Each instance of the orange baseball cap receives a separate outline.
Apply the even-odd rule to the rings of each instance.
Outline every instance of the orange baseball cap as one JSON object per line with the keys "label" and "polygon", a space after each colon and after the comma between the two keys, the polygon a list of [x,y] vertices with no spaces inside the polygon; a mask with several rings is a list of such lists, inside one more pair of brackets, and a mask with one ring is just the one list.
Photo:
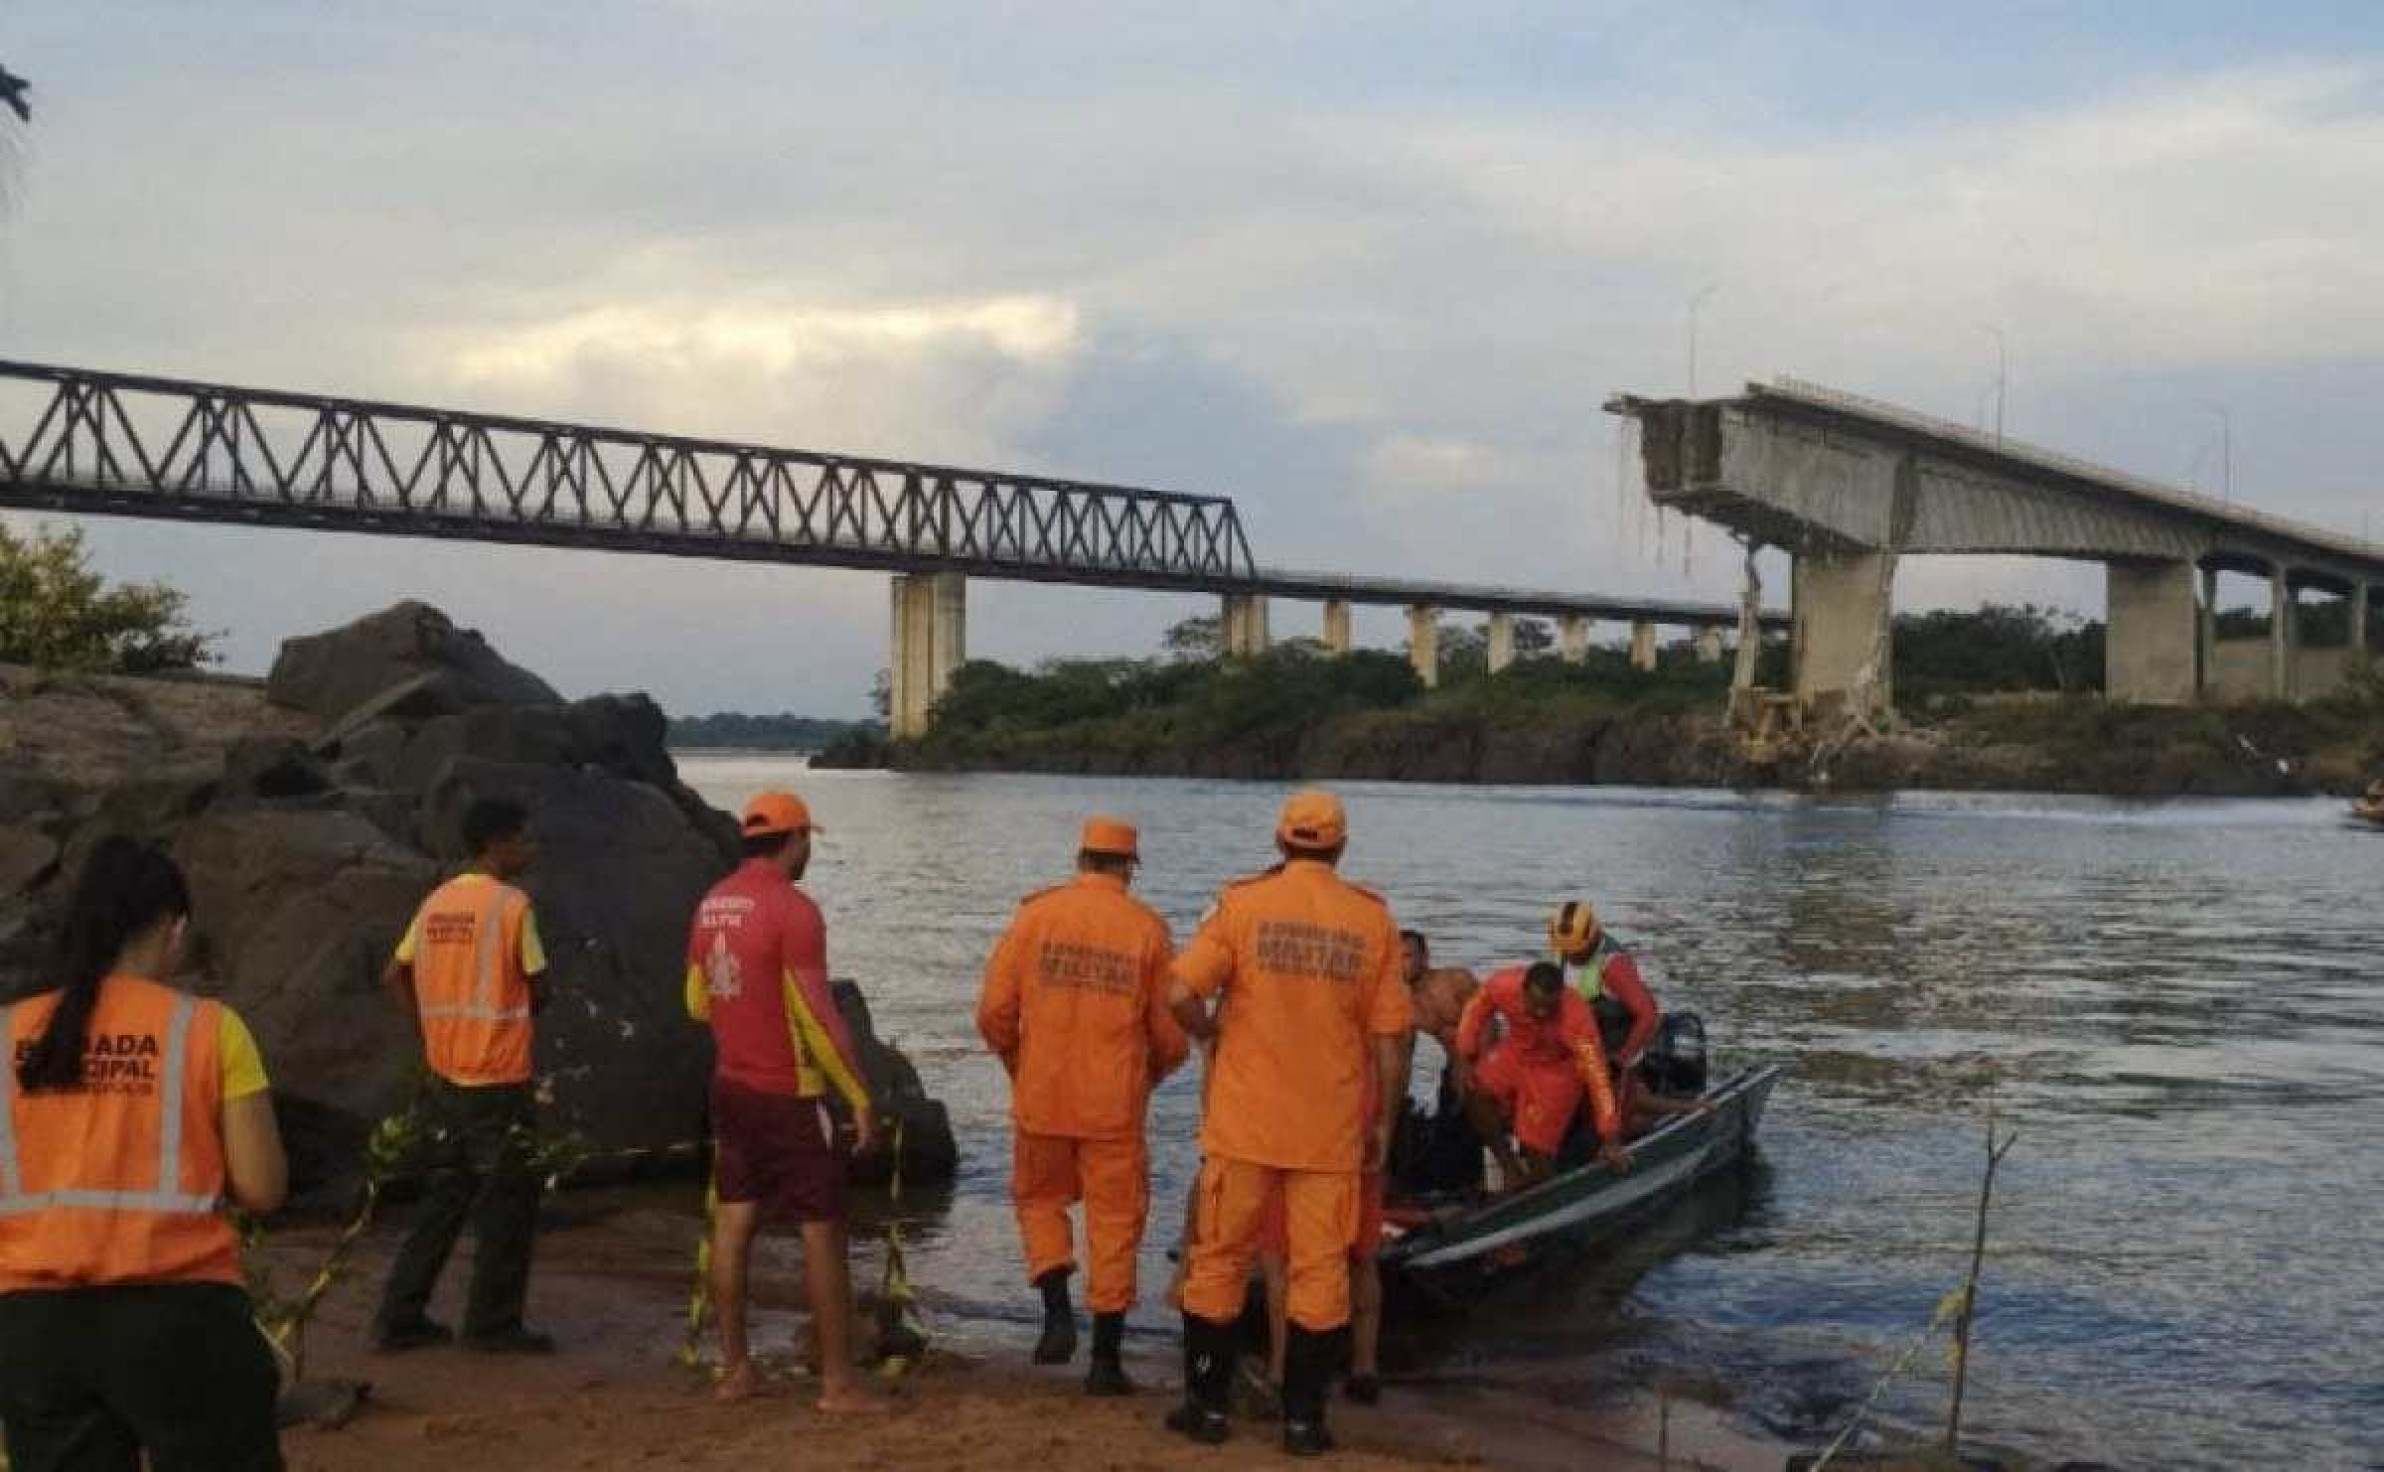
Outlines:
{"label": "orange baseball cap", "polygon": [[744,809],[740,830],[745,837],[763,837],[800,831],[823,832],[812,820],[806,804],[797,795],[781,792],[765,792],[753,798]]}
{"label": "orange baseball cap", "polygon": [[1347,835],[1346,815],[1341,801],[1331,793],[1317,788],[1293,793],[1285,802],[1278,821],[1276,838],[1290,847],[1307,850],[1328,850],[1342,845]]}
{"label": "orange baseball cap", "polygon": [[1134,825],[1124,820],[1104,815],[1095,815],[1084,821],[1080,840],[1080,850],[1084,852],[1138,859],[1138,833]]}

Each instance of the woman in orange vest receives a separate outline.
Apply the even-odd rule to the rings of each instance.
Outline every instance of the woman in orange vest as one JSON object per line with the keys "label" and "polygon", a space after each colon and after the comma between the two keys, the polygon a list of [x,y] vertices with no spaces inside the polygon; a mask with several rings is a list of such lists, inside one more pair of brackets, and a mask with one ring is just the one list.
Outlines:
{"label": "woman in orange vest", "polygon": [[275,1420],[278,1374],[244,1286],[237,1234],[220,1209],[226,1200],[253,1214],[274,1211],[286,1195],[286,1165],[262,1065],[249,1030],[230,1009],[171,986],[184,958],[191,902],[182,875],[161,852],[120,837],[94,847],[67,912],[54,987],[1,1008],[12,1054],[0,1077],[0,1414],[12,1469],[139,1469],[238,1472],[282,1467]]}

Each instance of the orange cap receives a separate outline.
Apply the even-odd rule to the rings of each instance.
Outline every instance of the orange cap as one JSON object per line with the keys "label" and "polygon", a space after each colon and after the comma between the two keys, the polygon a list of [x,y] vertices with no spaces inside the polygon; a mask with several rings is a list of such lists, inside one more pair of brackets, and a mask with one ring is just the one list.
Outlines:
{"label": "orange cap", "polygon": [[1339,846],[1346,840],[1347,826],[1343,805],[1335,795],[1320,789],[1307,789],[1293,794],[1285,802],[1278,821],[1277,838],[1289,847],[1306,850],[1328,850]]}
{"label": "orange cap", "polygon": [[744,809],[741,825],[742,835],[749,838],[770,836],[801,831],[823,831],[812,821],[806,804],[797,795],[781,792],[765,792],[753,798]]}
{"label": "orange cap", "polygon": [[1084,821],[1079,848],[1084,852],[1138,859],[1138,834],[1134,825],[1124,820],[1104,815],[1095,815]]}

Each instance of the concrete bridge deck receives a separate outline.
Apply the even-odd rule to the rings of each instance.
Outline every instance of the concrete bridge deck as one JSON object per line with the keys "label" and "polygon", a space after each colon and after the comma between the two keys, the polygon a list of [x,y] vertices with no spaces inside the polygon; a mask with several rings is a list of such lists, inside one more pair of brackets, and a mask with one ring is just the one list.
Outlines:
{"label": "concrete bridge deck", "polygon": [[[1795,555],[1796,685],[1808,699],[1851,694],[1861,703],[1884,704],[1890,690],[1886,635],[1895,562],[1905,555],[1983,553],[2099,560],[2109,568],[2107,690],[2117,699],[2184,702],[2206,694],[2289,697],[2319,693],[2364,656],[2369,588],[2384,582],[2384,547],[1872,400],[1790,379],[1727,398],[1690,401],[1617,396],[1607,407],[1639,424],[1643,473],[1652,499]],[[2261,677],[2215,637],[2216,576],[2225,571],[2269,579],[2275,609]],[[2300,649],[2298,598],[2306,590],[2348,599],[2352,634],[2347,654]]]}

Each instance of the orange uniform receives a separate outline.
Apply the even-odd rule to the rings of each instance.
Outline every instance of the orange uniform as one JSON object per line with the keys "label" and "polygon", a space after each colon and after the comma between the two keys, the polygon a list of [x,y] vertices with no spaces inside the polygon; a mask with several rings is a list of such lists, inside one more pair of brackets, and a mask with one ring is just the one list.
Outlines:
{"label": "orange uniform", "polygon": [[1011,1075],[1013,1093],[1015,1206],[1031,1281],[1075,1266],[1069,1205],[1084,1202],[1089,1266],[1086,1303],[1096,1314],[1123,1313],[1135,1299],[1135,1263],[1148,1212],[1148,1171],[1143,1129],[1149,1092],[1187,1056],[1188,1041],[1165,1004],[1172,942],[1164,920],[1129,893],[1123,877],[1091,871],[1025,900],[988,961],[977,1018],[980,1034]]}
{"label": "orange uniform", "polygon": [[[1473,1067],[1476,1086],[1497,1100],[1510,1119],[1518,1142],[1539,1156],[1558,1154],[1585,1089],[1590,1100],[1595,1127],[1603,1140],[1619,1141],[1623,1125],[1592,1010],[1576,991],[1560,989],[1556,1016],[1544,1022],[1529,1015],[1525,994],[1525,968],[1515,967],[1492,976],[1466,1005],[1458,1030],[1458,1052]],[[1493,1046],[1491,1024],[1494,1018],[1504,1027]]]}
{"label": "orange uniform", "polygon": [[228,1009],[149,980],[115,975],[103,981],[86,1034],[83,1083],[76,1089],[24,1094],[12,1063],[45,1031],[60,994],[39,995],[4,1008],[10,1067],[0,1068],[0,1292],[140,1283],[244,1283],[235,1231],[219,1209],[227,1181],[220,1115],[225,1099],[261,1091],[266,1085],[249,1034]]}
{"label": "orange uniform", "polygon": [[444,883],[425,900],[397,949],[396,959],[412,968],[428,1066],[443,1079],[467,1088],[528,1083],[532,1076],[531,980],[545,971],[546,960],[528,898],[521,890],[483,873],[468,873]]}
{"label": "orange uniform", "polygon": [[1349,1319],[1348,1252],[1356,1234],[1374,1038],[1403,1034],[1412,1022],[1397,926],[1381,898],[1341,879],[1325,861],[1296,855],[1271,871],[1230,886],[1176,966],[1176,979],[1194,997],[1224,996],[1201,1136],[1205,1158],[1197,1191],[1184,1304],[1189,1313],[1219,1324],[1238,1317],[1266,1216],[1279,1198],[1289,1252],[1289,1317],[1304,1330],[1329,1333]]}

